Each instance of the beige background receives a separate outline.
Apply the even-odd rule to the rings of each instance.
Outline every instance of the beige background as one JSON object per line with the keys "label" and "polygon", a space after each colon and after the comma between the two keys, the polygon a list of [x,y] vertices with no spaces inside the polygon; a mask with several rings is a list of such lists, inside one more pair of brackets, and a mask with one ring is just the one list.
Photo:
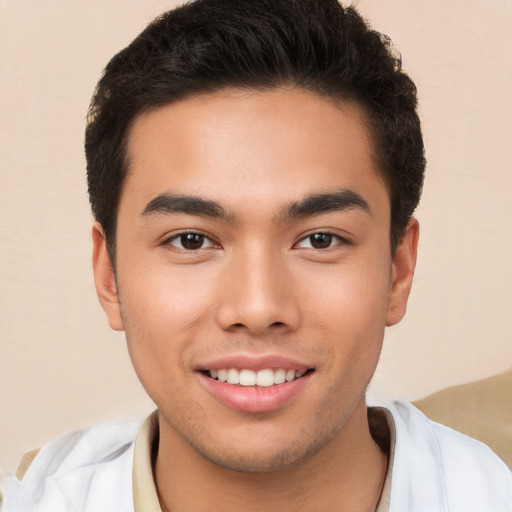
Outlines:
{"label": "beige background", "polygon": [[[2,0],[0,10],[0,471],[12,471],[20,454],[68,430],[108,419],[141,417],[153,408],[132,371],[122,336],[110,331],[95,297],[90,268],[90,216],[86,191],[82,145],[85,112],[96,81],[108,59],[135,36],[152,17],[175,4],[165,0],[24,0]],[[372,395],[413,399],[450,385],[490,376],[512,365],[512,235],[512,71],[512,0],[420,0],[361,0],[356,4],[378,29],[390,35],[403,55],[405,69],[414,77],[419,88],[429,169],[422,205],[417,213],[422,226],[419,264],[408,315],[402,324],[388,331],[381,363],[372,386]]]}

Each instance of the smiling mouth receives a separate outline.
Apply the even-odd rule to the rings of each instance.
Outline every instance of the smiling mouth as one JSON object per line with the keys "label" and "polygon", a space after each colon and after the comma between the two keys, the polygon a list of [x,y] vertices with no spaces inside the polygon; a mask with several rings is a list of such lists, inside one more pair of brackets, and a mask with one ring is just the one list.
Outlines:
{"label": "smiling mouth", "polygon": [[205,375],[217,381],[237,386],[250,387],[270,387],[299,379],[308,374],[312,373],[315,370],[311,368],[300,370],[288,370],[281,368],[275,369],[269,368],[256,371],[248,369],[240,369],[230,368],[228,369],[221,369],[203,370]]}

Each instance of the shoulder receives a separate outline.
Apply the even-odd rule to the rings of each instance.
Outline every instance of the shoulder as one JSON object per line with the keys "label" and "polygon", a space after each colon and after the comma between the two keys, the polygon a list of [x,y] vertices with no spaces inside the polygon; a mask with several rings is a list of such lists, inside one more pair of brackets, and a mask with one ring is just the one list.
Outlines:
{"label": "shoulder", "polygon": [[512,474],[503,461],[496,456],[492,450],[482,443],[428,419],[424,414],[410,404],[403,402],[395,402],[386,406],[392,417],[396,435],[392,479],[392,503],[394,493],[397,501],[401,501],[404,495],[414,496],[417,501],[414,510],[426,510],[434,505],[438,511],[476,511],[491,510],[495,512],[512,510]]}
{"label": "shoulder", "polygon": [[[131,478],[133,458],[133,447],[140,423],[115,423],[105,424],[67,434],[43,447],[31,463],[21,480],[13,476],[3,477],[0,488],[3,498],[2,510],[10,512],[56,512],[72,510],[90,511],[104,509],[127,511],[133,510]],[[96,507],[97,502],[102,504],[100,509]]]}

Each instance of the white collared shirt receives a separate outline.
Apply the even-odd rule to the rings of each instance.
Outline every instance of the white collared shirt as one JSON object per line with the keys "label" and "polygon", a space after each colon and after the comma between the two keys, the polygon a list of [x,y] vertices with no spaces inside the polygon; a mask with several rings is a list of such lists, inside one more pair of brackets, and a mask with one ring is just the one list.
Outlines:
{"label": "white collared shirt", "polygon": [[[153,476],[151,453],[158,435],[158,417],[155,412],[142,425],[133,423],[103,425],[67,435],[45,446],[33,461],[21,481],[13,476],[4,477],[0,482],[0,491],[4,496],[0,511],[7,512],[161,512]],[[486,446],[470,438],[429,420],[411,404],[395,402],[384,407],[371,408],[369,413],[375,421],[385,421],[389,430],[390,449],[388,473],[377,512],[512,512],[512,474],[504,463]]]}

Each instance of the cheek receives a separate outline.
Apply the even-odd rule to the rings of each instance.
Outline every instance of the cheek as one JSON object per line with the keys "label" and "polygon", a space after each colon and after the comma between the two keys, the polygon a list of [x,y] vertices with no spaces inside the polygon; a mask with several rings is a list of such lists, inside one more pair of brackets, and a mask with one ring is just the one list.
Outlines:
{"label": "cheek", "polygon": [[302,304],[306,306],[302,309],[308,316],[310,321],[317,321],[341,336],[362,331],[365,332],[375,326],[384,327],[389,297],[390,279],[390,270],[386,264],[372,263],[362,264],[358,263],[335,266],[326,266],[308,277],[305,272],[299,279],[304,284],[301,288]]}
{"label": "cheek", "polygon": [[162,265],[144,269],[131,268],[129,275],[123,276],[120,272],[120,291],[122,312],[129,324],[139,326],[141,331],[146,333],[162,331],[170,335],[179,335],[205,319],[208,313],[211,300],[211,291],[208,285],[212,283],[212,279],[206,268],[200,269],[185,265],[174,267]]}
{"label": "cheek", "polygon": [[158,389],[167,389],[173,380],[175,387],[182,384],[183,371],[186,367],[186,356],[188,347],[192,346],[199,331],[203,332],[205,325],[209,322],[211,294],[206,284],[210,281],[198,271],[192,272],[190,267],[183,266],[172,271],[167,267],[141,269],[131,265],[129,273],[124,273],[121,265],[118,273],[122,315],[129,352],[136,372],[149,395],[157,402]]}
{"label": "cheek", "polygon": [[[346,385],[347,380],[364,380],[363,374],[367,374],[369,380],[377,363],[383,340],[389,292],[389,269],[383,264],[373,264],[326,268],[323,274],[317,272],[315,280],[306,281],[302,291],[305,326],[315,339],[322,338],[322,344],[329,356],[329,362],[326,368],[327,373],[338,374]],[[342,374],[336,368],[343,368]]]}

